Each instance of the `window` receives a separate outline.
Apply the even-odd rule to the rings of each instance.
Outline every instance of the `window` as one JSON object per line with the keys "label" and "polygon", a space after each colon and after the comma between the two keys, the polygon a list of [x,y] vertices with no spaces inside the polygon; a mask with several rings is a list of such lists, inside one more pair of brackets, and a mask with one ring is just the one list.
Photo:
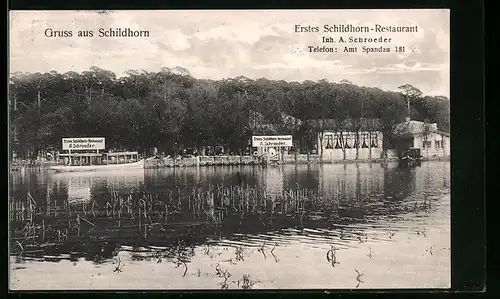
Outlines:
{"label": "window", "polygon": [[424,149],[429,148],[431,148],[432,144],[432,141],[423,141],[423,147]]}
{"label": "window", "polygon": [[435,143],[435,148],[442,148],[442,141],[440,140],[436,140]]}
{"label": "window", "polygon": [[368,148],[367,140],[369,136],[367,135],[369,134],[363,133],[362,136],[362,146],[360,147],[364,148]]}
{"label": "window", "polygon": [[354,148],[359,148],[359,134],[354,134],[353,139],[354,137]]}
{"label": "window", "polygon": [[326,135],[327,142],[326,143],[326,147],[324,148],[329,149],[333,149],[333,144],[332,146],[333,140],[332,141],[333,137],[331,134],[327,134],[329,135]]}
{"label": "window", "polygon": [[341,135],[339,134],[337,134],[336,142],[335,147],[335,149],[340,149],[342,148],[341,143],[342,143],[341,140]]}
{"label": "window", "polygon": [[369,136],[371,136],[371,147],[374,148],[378,147],[378,138],[377,133],[373,133]]}
{"label": "window", "polygon": [[345,141],[344,148],[349,148],[350,150],[351,146],[350,145],[351,141],[350,143],[351,136],[347,135],[345,138]]}

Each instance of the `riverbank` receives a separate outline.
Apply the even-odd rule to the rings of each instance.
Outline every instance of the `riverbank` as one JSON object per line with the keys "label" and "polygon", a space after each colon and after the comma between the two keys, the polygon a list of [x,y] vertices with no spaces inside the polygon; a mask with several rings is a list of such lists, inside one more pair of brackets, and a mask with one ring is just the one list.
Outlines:
{"label": "riverbank", "polygon": [[[340,164],[363,163],[382,163],[397,162],[398,158],[397,157],[370,159],[332,160],[324,158],[320,159],[319,155],[283,155],[280,160],[267,160],[260,157],[248,156],[201,156],[185,158],[180,157],[176,158],[148,159],[145,162],[145,168],[148,169],[160,168],[179,167],[210,166],[239,165],[255,165],[278,164]],[[421,161],[449,161],[450,157],[424,157]]]}
{"label": "riverbank", "polygon": [[52,166],[56,165],[54,161],[14,161],[10,163],[10,170],[12,171],[33,170],[38,170],[38,171],[47,169]]}
{"label": "riverbank", "polygon": [[[382,163],[397,162],[399,158],[393,157],[381,159],[362,159],[340,160],[320,159],[318,155],[283,155],[282,160],[266,160],[258,157],[250,156],[202,156],[186,158],[166,158],[158,159],[152,158],[145,160],[145,168],[148,169],[162,168],[181,167],[215,166],[236,165],[255,165],[278,164],[292,165],[295,164],[338,164],[373,163]],[[10,166],[10,171],[21,171],[25,170],[36,171],[41,171],[49,169],[49,167],[56,164],[52,162],[42,162],[36,161],[31,163],[25,162],[12,162]],[[424,157],[421,161],[449,161],[451,157]]]}

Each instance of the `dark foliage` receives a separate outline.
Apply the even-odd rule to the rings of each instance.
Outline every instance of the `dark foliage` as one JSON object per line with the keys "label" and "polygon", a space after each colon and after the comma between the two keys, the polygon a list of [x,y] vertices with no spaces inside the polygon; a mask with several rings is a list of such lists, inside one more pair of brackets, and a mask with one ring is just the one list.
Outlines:
{"label": "dark foliage", "polygon": [[[177,152],[180,148],[197,147],[204,145],[221,145],[236,153],[247,147],[249,138],[257,129],[251,125],[252,116],[257,112],[280,133],[293,134],[296,140],[310,139],[322,126],[310,126],[311,121],[333,120],[341,126],[349,119],[377,119],[383,131],[389,132],[392,125],[403,120],[407,115],[407,99],[411,100],[411,119],[437,123],[440,130],[449,131],[449,99],[442,97],[421,96],[417,89],[409,85],[402,86],[401,92],[384,91],[377,88],[356,86],[348,82],[332,83],[325,80],[298,82],[275,81],[262,78],[254,81],[244,77],[214,81],[194,78],[185,70],[163,68],[160,72],[128,71],[126,76],[119,78],[113,73],[93,66],[89,71],[80,73],[72,72],[61,74],[56,72],[27,74],[15,73],[11,75],[9,89],[11,132],[11,141],[18,141],[17,151],[24,156],[42,149],[60,150],[61,137],[101,136],[106,138],[107,148],[132,149],[147,152],[156,146],[159,150],[169,153]],[[299,142],[304,146],[310,146],[311,142]]]}

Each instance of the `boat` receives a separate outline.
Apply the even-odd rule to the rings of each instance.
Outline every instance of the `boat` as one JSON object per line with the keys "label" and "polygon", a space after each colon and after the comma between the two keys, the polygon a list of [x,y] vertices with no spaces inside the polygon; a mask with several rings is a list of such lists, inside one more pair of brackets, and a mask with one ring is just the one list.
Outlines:
{"label": "boat", "polygon": [[418,148],[410,148],[404,151],[403,151],[400,157],[399,161],[400,167],[404,168],[409,167],[420,166],[421,164],[422,155],[421,154],[421,150]]}
{"label": "boat", "polygon": [[100,165],[59,165],[53,166],[49,169],[59,172],[86,172],[93,171],[116,170],[140,169],[144,169],[144,159],[131,163],[116,164]]}
{"label": "boat", "polygon": [[116,170],[122,170],[143,169],[145,160],[139,158],[138,152],[111,152],[109,153],[82,153],[58,154],[58,160],[63,162],[49,168],[57,172],[88,172]]}

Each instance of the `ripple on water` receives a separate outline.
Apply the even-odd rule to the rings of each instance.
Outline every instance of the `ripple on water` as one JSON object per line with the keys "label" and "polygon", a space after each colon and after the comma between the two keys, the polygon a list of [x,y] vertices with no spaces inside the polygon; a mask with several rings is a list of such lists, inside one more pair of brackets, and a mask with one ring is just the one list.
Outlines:
{"label": "ripple on water", "polygon": [[[282,189],[293,191],[302,188],[318,193],[316,200],[295,206],[292,200],[289,204],[291,211],[278,214],[267,224],[266,210],[257,212],[245,211],[245,217],[232,217],[229,211],[238,210],[240,205],[227,209],[220,224],[215,223],[215,208],[210,220],[210,206],[203,200],[199,211],[194,210],[194,192],[199,189],[204,200],[214,187],[231,186],[232,168],[208,173],[201,168],[196,172],[185,169],[182,173],[171,171],[155,172],[133,180],[122,189],[109,178],[94,180],[87,178],[44,177],[39,183],[36,177],[29,185],[30,190],[44,216],[45,225],[54,228],[44,237],[57,237],[57,230],[73,226],[77,212],[97,226],[83,237],[76,238],[76,233],[48,245],[31,247],[23,243],[24,252],[14,247],[16,257],[11,257],[11,263],[22,266],[11,267],[11,280],[17,288],[42,288],[64,286],[68,288],[126,288],[167,289],[188,287],[221,288],[221,277],[216,275],[214,268],[220,262],[231,275],[231,281],[241,281],[244,274],[256,281],[253,288],[353,288],[357,285],[355,269],[364,274],[364,282],[359,288],[434,286],[447,286],[449,282],[450,215],[449,164],[435,163],[408,171],[391,167],[346,165],[322,165],[321,171],[313,166],[284,167],[280,172],[265,170],[254,171],[250,168],[236,168],[253,180],[249,188],[256,188],[255,194]],[[134,211],[132,216],[123,207],[120,228],[113,214],[112,196],[142,198],[145,191],[153,192],[145,210],[144,204],[126,207]],[[65,204],[73,193],[76,184],[84,184],[80,190],[90,190],[96,213],[104,216],[92,216],[90,204],[74,206]],[[18,179],[14,200],[26,201],[26,182]],[[12,223],[18,238],[23,236],[25,223]],[[114,272],[117,255],[126,265],[121,272]],[[334,247],[338,265],[328,261],[327,254]],[[92,258],[101,254],[103,260],[96,264]],[[267,210],[272,203],[277,204],[279,199],[268,200]],[[228,288],[237,288],[237,283],[230,282]],[[335,213],[337,203],[341,206],[340,212]],[[242,255],[241,261],[236,258],[236,252]],[[164,254],[165,260],[161,262],[159,253]],[[134,257],[145,259],[130,262]],[[186,269],[176,263],[186,263]],[[29,253],[27,249],[41,251]],[[146,211],[147,217],[139,218]],[[190,186],[182,188],[187,181]],[[111,186],[115,195],[110,195]]]}

